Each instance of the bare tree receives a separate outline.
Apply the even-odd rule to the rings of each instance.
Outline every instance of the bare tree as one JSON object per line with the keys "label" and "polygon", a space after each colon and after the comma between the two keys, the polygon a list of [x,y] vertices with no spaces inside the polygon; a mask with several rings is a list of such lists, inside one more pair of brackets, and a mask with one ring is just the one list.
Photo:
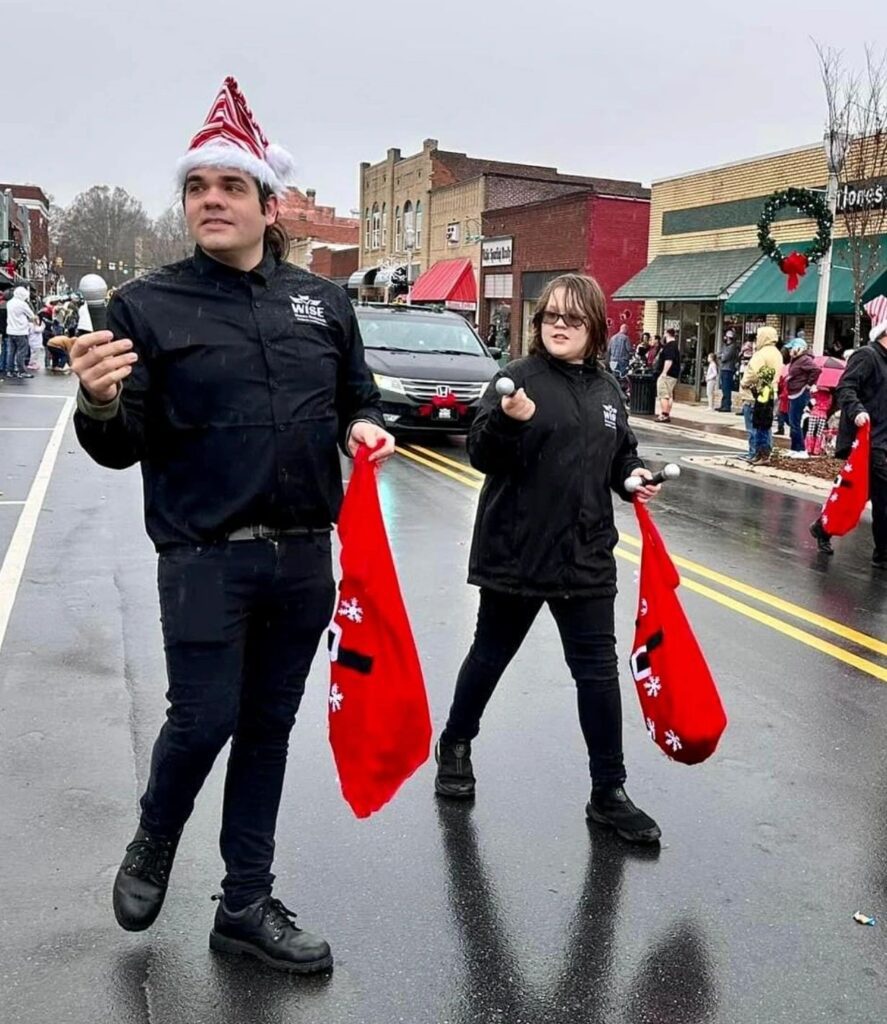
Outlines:
{"label": "bare tree", "polygon": [[128,279],[121,270],[108,271],[108,265],[134,267],[141,242],[150,232],[150,221],[140,201],[121,188],[97,185],[76,197],[64,212],[58,230],[58,247],[70,280],[90,270],[102,269],[112,284]]}
{"label": "bare tree", "polygon": [[176,203],[161,214],[154,223],[150,235],[146,240],[142,262],[143,266],[159,266],[178,261],[191,255],[195,244],[189,234],[181,203]]}
{"label": "bare tree", "polygon": [[876,54],[871,47],[866,47],[864,68],[858,73],[847,68],[841,51],[817,45],[820,71],[826,97],[828,139],[839,146],[846,145],[846,154],[842,170],[843,186],[839,188],[836,221],[844,227],[847,237],[847,252],[853,284],[855,345],[861,340],[862,297],[867,285],[880,266],[881,236],[887,226],[887,54]]}

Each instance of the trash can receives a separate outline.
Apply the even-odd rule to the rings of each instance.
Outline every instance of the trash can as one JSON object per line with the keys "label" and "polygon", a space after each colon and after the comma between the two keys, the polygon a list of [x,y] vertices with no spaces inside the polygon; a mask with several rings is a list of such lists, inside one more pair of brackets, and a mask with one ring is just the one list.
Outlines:
{"label": "trash can", "polygon": [[655,375],[645,374],[643,375],[630,375],[629,378],[631,391],[630,396],[630,413],[642,415],[651,415],[655,412],[656,380]]}

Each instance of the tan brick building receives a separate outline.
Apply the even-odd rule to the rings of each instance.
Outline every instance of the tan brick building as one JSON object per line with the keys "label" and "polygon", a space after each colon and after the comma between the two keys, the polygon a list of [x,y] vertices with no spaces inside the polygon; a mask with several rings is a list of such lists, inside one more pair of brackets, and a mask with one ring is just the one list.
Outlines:
{"label": "tan brick building", "polygon": [[486,210],[515,206],[596,188],[620,195],[648,195],[639,183],[559,173],[557,168],[487,160],[439,149],[437,140],[426,139],[421,152],[404,158],[399,149],[389,149],[384,162],[360,165],[361,204],[360,268],[352,277],[351,286],[363,297],[382,300],[393,288],[405,288],[407,263],[412,284],[428,269],[451,260],[470,260],[476,290],[480,279],[482,218]]}
{"label": "tan brick building", "polygon": [[[810,267],[796,292],[788,292],[784,276],[773,262],[764,258],[758,248],[757,225],[766,198],[775,191],[793,187],[826,190],[829,173],[823,144],[819,143],[759,157],[653,182],[647,267],[616,293],[618,299],[645,300],[644,330],[660,334],[670,327],[677,330],[682,348],[682,397],[699,396],[708,353],[718,348],[725,329],[733,328],[743,340],[753,339],[758,326],[769,321],[787,338],[801,328],[812,338],[818,277],[817,267]],[[846,229],[839,214],[836,220],[826,340],[827,349],[852,346],[852,275],[847,265]],[[772,236],[785,251],[808,245],[815,233],[815,223],[792,210],[784,210],[772,227]],[[887,244],[880,243],[883,254],[875,276],[887,269]],[[853,147],[844,166],[860,166]],[[845,200],[853,185],[843,186],[838,194]],[[887,209],[887,185],[884,181],[884,204]]]}

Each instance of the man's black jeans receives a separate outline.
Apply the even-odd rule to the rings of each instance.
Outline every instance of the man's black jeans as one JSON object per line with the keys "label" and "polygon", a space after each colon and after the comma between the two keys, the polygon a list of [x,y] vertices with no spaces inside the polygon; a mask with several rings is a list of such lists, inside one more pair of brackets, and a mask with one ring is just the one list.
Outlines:
{"label": "man's black jeans", "polygon": [[[549,599],[548,604],[559,630],[567,663],[576,683],[580,724],[587,745],[591,775],[595,785],[621,785],[626,779],[622,746],[622,715],[614,632],[614,597]],[[443,736],[447,741],[475,739],[483,712],[507,666],[516,654],[545,601],[541,598],[522,597],[482,588],[475,638],[458,676],[454,697]],[[531,739],[533,730],[527,725],[524,735]]]}
{"label": "man's black jeans", "polygon": [[872,528],[875,550],[881,557],[887,555],[887,449],[881,448],[874,448],[871,455],[870,472],[870,495],[872,506]]}
{"label": "man's black jeans", "polygon": [[157,572],[169,685],[167,718],[154,745],[148,786],[141,802],[141,826],[153,834],[170,837],[180,832],[191,813],[197,795],[219,752],[230,738],[232,742],[226,777],[220,846],[227,872],[223,884],[227,905],[236,910],[271,892],[275,828],[286,763],[289,736],[304,690],[305,679],[323,633],[331,620],[335,591],[332,575],[330,534],[324,533],[270,540],[250,540],[200,548],[177,548],[161,553]]}

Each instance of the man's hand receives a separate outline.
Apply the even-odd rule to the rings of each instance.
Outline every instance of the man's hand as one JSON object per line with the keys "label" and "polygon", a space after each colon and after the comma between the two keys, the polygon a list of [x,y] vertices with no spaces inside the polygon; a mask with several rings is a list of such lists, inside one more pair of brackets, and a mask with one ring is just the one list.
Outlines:
{"label": "man's hand", "polygon": [[357,421],[352,425],[348,438],[348,448],[353,458],[361,444],[365,445],[370,449],[375,449],[381,440],[382,445],[370,454],[369,461],[374,462],[383,462],[392,456],[395,450],[395,439],[391,434],[375,424],[367,421]]}
{"label": "man's hand", "polygon": [[116,397],[121,381],[129,376],[138,357],[132,350],[132,342],[128,339],[114,340],[111,331],[100,331],[81,336],[73,341],[70,350],[72,368],[88,397],[97,404],[107,404]]}
{"label": "man's hand", "polygon": [[862,412],[855,417],[855,425],[860,428],[870,421],[870,415],[866,412]]}
{"label": "man's hand", "polygon": [[536,405],[526,394],[525,389],[521,388],[512,395],[502,397],[501,402],[502,411],[512,419],[525,422],[530,420],[536,412]]}
{"label": "man's hand", "polygon": [[[633,496],[641,503],[646,504],[659,494],[662,485],[645,485],[634,492]],[[631,472],[630,476],[647,480],[652,479],[652,474],[650,470],[638,467]]]}

